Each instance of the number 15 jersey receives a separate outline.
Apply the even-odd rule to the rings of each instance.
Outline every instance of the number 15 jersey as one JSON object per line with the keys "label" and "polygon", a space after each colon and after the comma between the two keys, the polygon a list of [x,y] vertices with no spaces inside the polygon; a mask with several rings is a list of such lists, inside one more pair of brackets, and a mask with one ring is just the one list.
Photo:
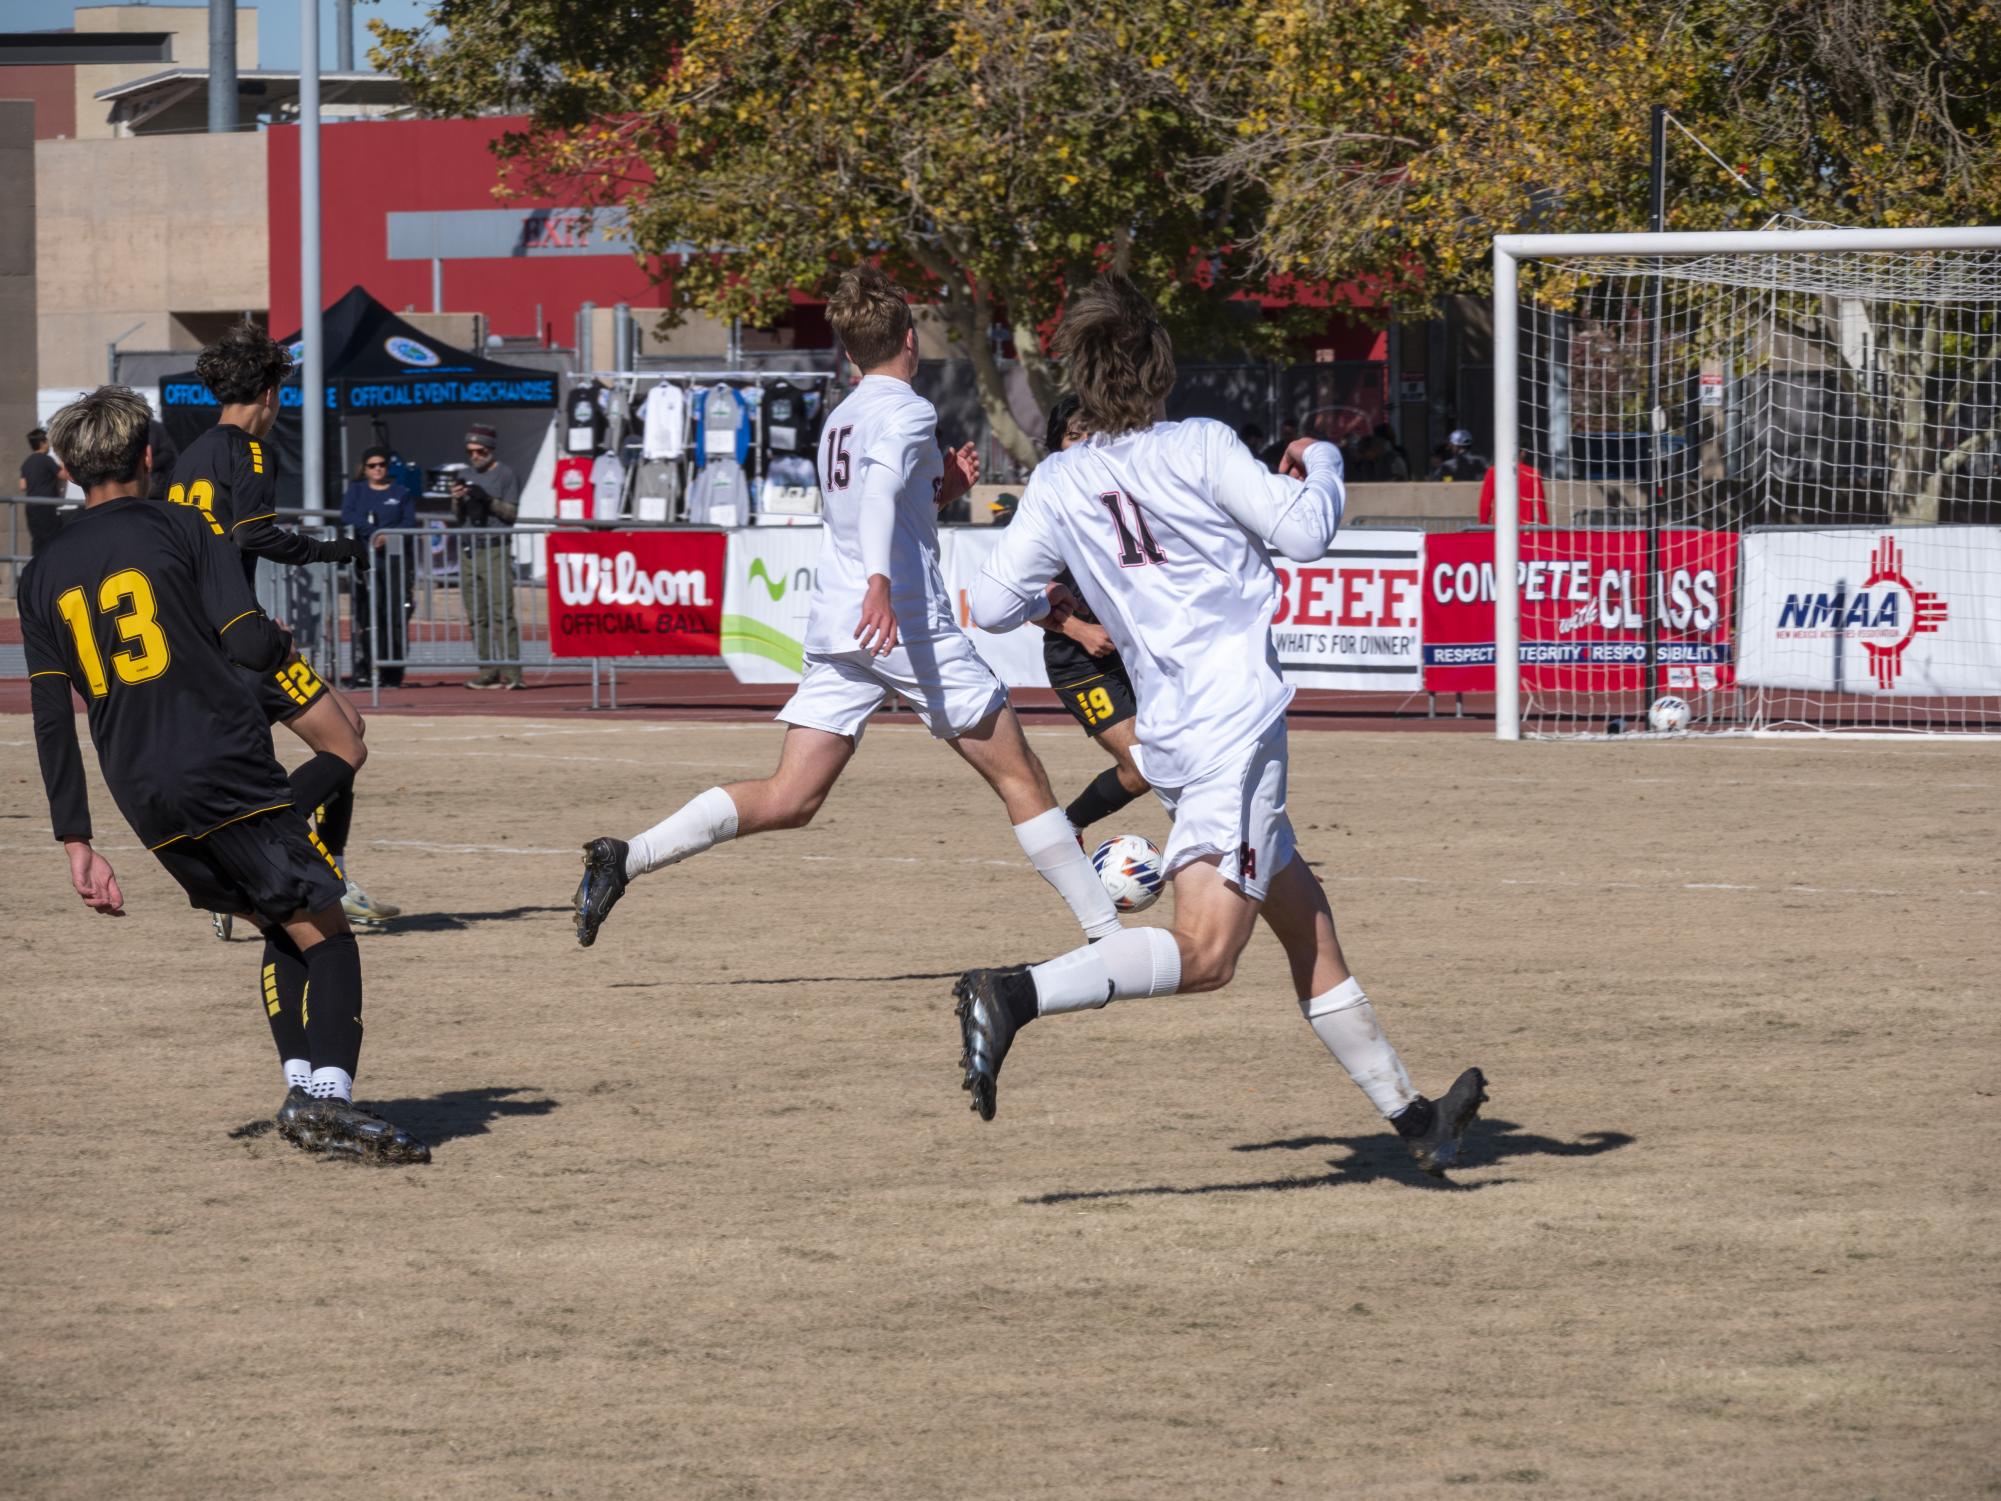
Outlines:
{"label": "number 15 jersey", "polygon": [[1007,630],[1043,612],[1042,590],[1062,569],[1071,570],[1124,661],[1138,697],[1138,763],[1150,783],[1169,788],[1189,786],[1253,741],[1283,712],[1294,692],[1280,674],[1269,628],[1281,591],[1271,552],[1304,562],[1322,557],[1337,530],[1345,500],[1339,449],[1325,442],[1308,449],[1306,482],[1274,475],[1220,422],[1193,419],[1110,438],[1099,436],[1048,457],[1035,470],[1005,536],[983,569],[972,599],[973,619],[988,630]]}

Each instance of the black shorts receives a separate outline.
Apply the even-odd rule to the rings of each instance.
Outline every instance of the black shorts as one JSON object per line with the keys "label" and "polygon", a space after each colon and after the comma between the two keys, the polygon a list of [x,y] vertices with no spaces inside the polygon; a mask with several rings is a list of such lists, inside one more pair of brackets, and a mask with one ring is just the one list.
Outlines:
{"label": "black shorts", "polygon": [[315,912],[340,902],[345,888],[334,861],[300,815],[288,805],[221,826],[199,839],[182,839],[155,849],[156,857],[188,895],[191,905],[200,910],[233,914],[254,914],[279,923],[301,910]]}
{"label": "black shorts", "polygon": [[328,693],[329,688],[304,658],[269,673],[259,673],[240,668],[269,724],[285,722],[298,716]]}
{"label": "black shorts", "polygon": [[1115,653],[1104,658],[1092,659],[1094,670],[1090,675],[1058,681],[1052,678],[1052,687],[1062,701],[1063,706],[1089,735],[1096,737],[1112,726],[1133,718],[1136,713],[1136,698],[1127,672]]}

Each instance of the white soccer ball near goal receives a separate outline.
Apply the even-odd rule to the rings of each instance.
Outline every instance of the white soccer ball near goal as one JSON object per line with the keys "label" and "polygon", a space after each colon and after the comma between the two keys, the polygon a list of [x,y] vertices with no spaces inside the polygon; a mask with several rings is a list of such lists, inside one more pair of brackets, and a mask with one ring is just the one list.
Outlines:
{"label": "white soccer ball near goal", "polygon": [[1663,695],[1655,700],[1649,709],[1648,718],[1649,727],[1654,733],[1670,734],[1684,732],[1692,721],[1692,711],[1690,705],[1682,698],[1670,695]]}
{"label": "white soccer ball near goal", "polygon": [[1092,863],[1117,909],[1123,913],[1137,913],[1147,909],[1157,901],[1163,885],[1163,869],[1161,851],[1143,835],[1121,834],[1101,843],[1092,856]]}

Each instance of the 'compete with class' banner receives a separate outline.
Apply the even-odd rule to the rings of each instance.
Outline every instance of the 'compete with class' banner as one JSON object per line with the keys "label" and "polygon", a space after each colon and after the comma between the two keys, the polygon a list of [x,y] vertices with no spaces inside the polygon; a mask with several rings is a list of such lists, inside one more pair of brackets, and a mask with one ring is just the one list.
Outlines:
{"label": "'compete with class' banner", "polygon": [[[1612,692],[1641,690],[1645,660],[1645,531],[1524,531],[1517,577],[1521,590],[1522,685],[1531,691]],[[1734,533],[1675,529],[1660,532],[1659,576],[1651,603],[1657,626],[1658,658],[1666,687],[1692,689],[1728,687],[1733,680],[1732,611],[1738,536]],[[1486,692],[1494,689],[1495,538],[1491,532],[1437,533],[1426,539],[1423,594],[1424,686],[1432,692]]]}
{"label": "'compete with class' banner", "polygon": [[725,559],[731,540],[721,532],[650,532],[553,533],[548,540],[547,578],[552,656],[561,657],[659,656],[717,656],[721,649]]}

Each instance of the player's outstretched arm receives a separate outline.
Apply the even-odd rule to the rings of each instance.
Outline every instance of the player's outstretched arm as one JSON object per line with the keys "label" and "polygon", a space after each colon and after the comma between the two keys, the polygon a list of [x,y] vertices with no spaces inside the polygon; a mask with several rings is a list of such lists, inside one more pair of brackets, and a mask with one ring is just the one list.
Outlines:
{"label": "player's outstretched arm", "polygon": [[69,857],[73,888],[96,910],[120,915],[123,901],[108,865],[90,849],[92,829],[83,765],[75,730],[71,679],[55,648],[50,631],[24,582],[21,617],[24,649],[30,674],[32,715],[38,755],[54,836],[64,844]]}
{"label": "player's outstretched arm", "polygon": [[999,633],[1010,631],[1029,621],[1042,621],[1058,611],[1066,618],[1076,601],[1063,589],[1061,599],[1052,594],[1051,580],[1066,566],[1032,477],[1015,517],[976,580],[969,603],[972,620],[985,631]]}
{"label": "player's outstretched arm", "polygon": [[898,642],[898,628],[891,601],[891,571],[897,498],[908,470],[896,464],[863,458],[858,499],[858,541],[867,588],[854,638],[861,648],[881,657],[893,650]]}
{"label": "player's outstretched arm", "polygon": [[1213,493],[1222,509],[1272,550],[1295,562],[1311,562],[1323,556],[1336,534],[1345,508],[1345,485],[1340,449],[1324,440],[1300,439],[1287,449],[1285,463],[1291,473],[1273,474],[1260,463],[1234,434],[1220,424],[1208,424],[1216,430],[1209,435],[1209,472]]}

